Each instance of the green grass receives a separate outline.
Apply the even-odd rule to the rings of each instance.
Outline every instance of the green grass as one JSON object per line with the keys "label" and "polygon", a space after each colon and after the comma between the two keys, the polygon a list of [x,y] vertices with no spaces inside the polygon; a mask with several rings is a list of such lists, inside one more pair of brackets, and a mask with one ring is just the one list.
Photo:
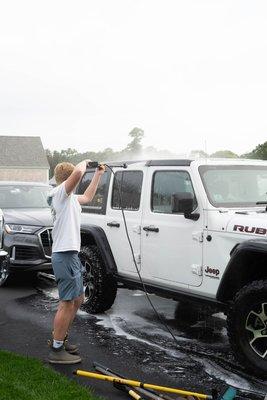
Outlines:
{"label": "green grass", "polygon": [[100,400],[87,389],[80,386],[75,382],[70,380],[49,368],[45,366],[39,361],[35,359],[23,357],[6,351],[0,351],[0,399],[3,400],[85,400]]}

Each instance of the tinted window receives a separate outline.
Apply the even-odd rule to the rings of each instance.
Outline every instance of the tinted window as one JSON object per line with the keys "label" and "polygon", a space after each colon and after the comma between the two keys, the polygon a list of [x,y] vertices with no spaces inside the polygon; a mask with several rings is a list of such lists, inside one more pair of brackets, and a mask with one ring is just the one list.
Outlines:
{"label": "tinted window", "polygon": [[[109,179],[111,174],[107,171],[102,176],[100,181],[95,195],[92,201],[82,206],[83,211],[93,213],[99,213],[104,214],[106,209],[107,196]],[[79,194],[83,194],[90,184],[94,175],[95,171],[87,171],[83,177],[79,185],[77,192]]]}
{"label": "tinted window", "polygon": [[121,206],[121,202],[119,188],[120,188],[122,199],[122,205],[124,209],[131,211],[135,211],[139,209],[142,185],[143,173],[140,171],[125,171],[121,172],[116,172],[114,178],[112,198],[112,208],[116,209],[120,209]]}
{"label": "tinted window", "polygon": [[47,195],[51,187],[40,186],[20,185],[9,185],[5,186],[0,186],[0,208],[47,208],[48,206],[47,199]]}
{"label": "tinted window", "polygon": [[180,193],[191,193],[194,197],[195,205],[194,209],[197,205],[191,180],[189,174],[185,171],[158,171],[160,172],[155,172],[153,181],[152,192],[152,211],[160,213],[172,213],[173,196]]}

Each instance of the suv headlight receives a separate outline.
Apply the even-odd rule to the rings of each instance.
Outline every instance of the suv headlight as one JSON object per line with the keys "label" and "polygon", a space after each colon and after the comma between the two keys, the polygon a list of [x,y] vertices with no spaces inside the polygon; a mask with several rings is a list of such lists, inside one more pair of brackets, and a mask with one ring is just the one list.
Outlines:
{"label": "suv headlight", "polygon": [[5,224],[5,231],[10,234],[15,233],[33,234],[43,227],[40,226],[31,226],[27,225],[11,224]]}

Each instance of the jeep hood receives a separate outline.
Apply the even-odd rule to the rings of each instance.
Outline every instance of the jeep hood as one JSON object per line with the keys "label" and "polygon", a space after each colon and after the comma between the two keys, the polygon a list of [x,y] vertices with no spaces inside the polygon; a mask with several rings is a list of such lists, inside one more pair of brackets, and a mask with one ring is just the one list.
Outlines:
{"label": "jeep hood", "polygon": [[3,209],[5,223],[20,224],[24,225],[41,226],[41,227],[46,226],[53,226],[53,222],[50,208],[34,208],[30,209],[30,208],[25,209],[21,208],[22,209]]}
{"label": "jeep hood", "polygon": [[233,213],[227,224],[226,229],[227,232],[243,233],[243,234],[256,236],[259,237],[266,237],[267,233],[267,213],[261,212],[243,212],[241,211]]}

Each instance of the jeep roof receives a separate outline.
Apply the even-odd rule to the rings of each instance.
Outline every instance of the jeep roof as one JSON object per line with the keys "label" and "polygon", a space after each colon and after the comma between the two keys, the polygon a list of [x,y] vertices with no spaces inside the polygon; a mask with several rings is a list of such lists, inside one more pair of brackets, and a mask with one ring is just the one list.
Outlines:
{"label": "jeep roof", "polygon": [[138,166],[142,167],[147,166],[189,166],[192,164],[196,166],[205,165],[253,165],[257,166],[258,165],[267,166],[267,160],[250,159],[228,158],[207,158],[193,159],[189,159],[153,159],[141,160],[119,161],[112,161],[106,163],[111,167],[119,167],[125,164],[128,166]]}

